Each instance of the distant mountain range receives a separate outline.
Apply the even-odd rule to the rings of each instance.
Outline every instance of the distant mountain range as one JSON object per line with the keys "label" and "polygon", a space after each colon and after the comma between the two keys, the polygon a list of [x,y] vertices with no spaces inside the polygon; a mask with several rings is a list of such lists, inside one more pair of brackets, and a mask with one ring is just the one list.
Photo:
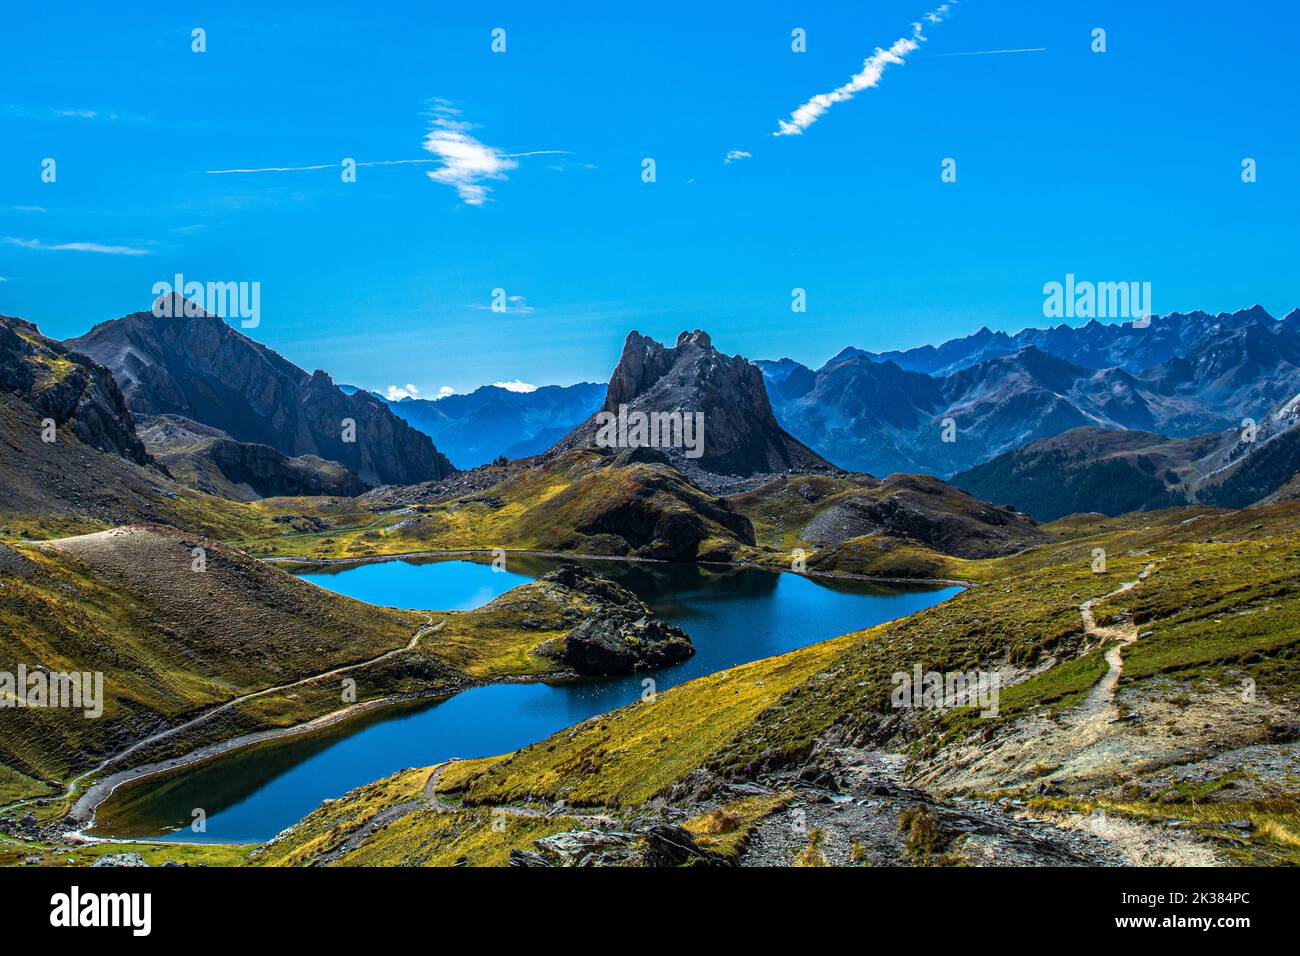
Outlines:
{"label": "distant mountain range", "polygon": [[1277,321],[1260,306],[1214,316],[1201,312],[1155,317],[1146,328],[1091,322],[1078,328],[1027,329],[1013,336],[986,330],[940,345],[878,355],[849,347],[816,371],[791,360],[759,361],[778,421],[793,435],[845,469],[883,475],[898,471],[952,475],[1019,447],[1079,427],[1144,430],[1174,437],[1187,437],[1234,427],[1247,417],[1261,418],[1300,390],[1300,309]]}
{"label": "distant mountain range", "polygon": [[601,407],[606,386],[594,383],[580,383],[569,386],[545,386],[529,392],[517,392],[494,386],[483,386],[468,394],[455,394],[434,400],[411,398],[384,401],[394,414],[433,439],[438,448],[459,468],[467,469],[491,462],[501,456],[517,458],[540,454]]}
{"label": "distant mountain range", "polygon": [[[147,310],[96,325],[87,334],[67,341],[66,346],[95,360],[111,372],[133,413],[140,416],[171,416],[214,429],[235,442],[268,446],[289,457],[309,456],[341,465],[367,486],[439,479],[455,470],[427,436],[392,414],[385,403],[368,393],[345,394],[323,370],[310,374],[234,329],[219,317],[177,307],[164,319]],[[154,454],[166,454],[171,448],[159,447]],[[231,475],[231,482],[241,484],[242,476]],[[287,486],[297,486],[297,478],[289,478]]]}
{"label": "distant mountain range", "polygon": [[[374,486],[439,483],[464,468],[601,447],[601,423],[611,416],[655,413],[697,417],[704,427],[699,445],[634,448],[621,440],[608,450],[620,461],[670,464],[710,494],[740,494],[780,475],[916,473],[944,476],[980,499],[1004,503],[1044,521],[1080,510],[1114,513],[1192,503],[1238,507],[1300,491],[1300,430],[1296,423],[1300,375],[1300,309],[1279,320],[1258,307],[1218,315],[1196,312],[1155,317],[1145,329],[1128,324],[1028,329],[1013,336],[986,330],[936,346],[879,354],[848,347],[816,370],[789,359],[756,362],[720,353],[704,331],[683,332],[671,347],[632,331],[607,386],[589,383],[519,392],[487,385],[465,395],[395,401],[333,382],[323,370],[309,374],[214,316],[174,307],[171,318],[142,312],[104,323],[60,345],[19,319],[4,320],[5,387],[21,401],[24,416],[50,415],[87,443],[198,490],[239,500],[285,495],[357,495]],[[1242,439],[1244,419],[1258,420],[1254,441]],[[346,423],[355,425],[357,441],[345,440]]]}
{"label": "distant mountain range", "polygon": [[973,495],[1004,502],[1040,520],[1049,521],[1074,513],[1094,512],[1111,515],[1192,504],[1239,508],[1267,500],[1300,498],[1300,399],[1297,395],[1250,428],[1237,428],[1180,440],[1137,430],[1116,431],[1091,427],[1077,428],[1006,453],[953,477],[952,483]]}

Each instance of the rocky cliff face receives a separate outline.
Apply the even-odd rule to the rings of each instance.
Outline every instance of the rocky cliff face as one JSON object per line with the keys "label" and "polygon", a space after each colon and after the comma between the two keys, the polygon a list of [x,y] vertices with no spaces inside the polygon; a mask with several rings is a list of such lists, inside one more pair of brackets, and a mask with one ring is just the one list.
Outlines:
{"label": "rocky cliff face", "polygon": [[110,372],[93,361],[40,334],[36,326],[21,319],[0,316],[0,388],[28,404],[37,414],[54,420],[57,427],[69,427],[80,440],[95,448],[119,455],[137,464],[145,464],[148,459],[144,446],[135,434],[133,419]]}
{"label": "rocky cliff face", "polygon": [[[602,437],[601,426],[613,416],[620,419],[616,448],[636,447],[635,415],[653,416],[678,413],[699,423],[699,433],[682,433],[695,442],[640,442],[658,448],[678,469],[709,488],[709,475],[738,477],[836,470],[834,466],[783,430],[775,421],[760,369],[742,357],[724,355],[715,349],[707,332],[683,332],[671,349],[633,330],[627,337],[619,363],[611,376],[602,410],[555,446],[555,450],[610,445],[608,433]],[[633,427],[623,428],[621,420],[626,418]]]}
{"label": "rocky cliff face", "polygon": [[[455,470],[428,438],[393,415],[382,401],[367,393],[344,394],[322,370],[310,375],[274,352],[240,334],[218,317],[205,314],[186,316],[160,318],[146,311],[101,324],[66,345],[108,367],[133,411],[148,415],[175,414],[218,429],[237,441],[267,445],[289,456],[312,455],[342,464],[368,484],[402,484],[442,478]],[[345,421],[355,422],[355,440],[349,441]]]}

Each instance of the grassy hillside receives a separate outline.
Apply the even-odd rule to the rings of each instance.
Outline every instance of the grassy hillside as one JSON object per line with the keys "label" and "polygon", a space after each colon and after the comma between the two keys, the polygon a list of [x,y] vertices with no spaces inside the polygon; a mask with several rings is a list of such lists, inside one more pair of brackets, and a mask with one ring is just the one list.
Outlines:
{"label": "grassy hillside", "polygon": [[838,476],[789,476],[729,500],[754,523],[757,544],[787,556],[798,547],[810,555],[809,568],[888,576],[945,577],[956,564],[951,560],[987,558],[1011,553],[1046,541],[1048,536],[1022,515],[975,499],[938,479],[916,475],[894,475],[882,480],[865,475]]}
{"label": "grassy hillside", "polygon": [[[105,701],[103,717],[88,720],[77,710],[24,708],[5,711],[6,733],[0,743],[0,762],[19,776],[5,790],[42,790],[37,781],[62,779],[165,724],[258,688],[284,683],[338,665],[365,659],[406,643],[423,617],[376,608],[330,594],[220,544],[157,527],[141,526],[0,551],[0,660],[10,673],[20,664],[57,671],[102,671]],[[206,572],[193,572],[193,547],[206,549]]]}
{"label": "grassy hillside", "polygon": [[[140,526],[15,548],[0,546],[0,670],[15,672],[18,665],[104,673],[104,713],[93,720],[77,709],[25,708],[5,711],[6,734],[0,741],[0,801],[61,790],[67,779],[146,737],[251,694],[193,727],[136,750],[112,769],[150,762],[254,731],[295,725],[343,709],[342,677],[356,680],[355,703],[511,676],[554,672],[555,662],[535,652],[537,646],[564,635],[589,610],[585,596],[545,582],[530,582],[471,612],[416,612],[379,608],[331,593],[226,546],[159,527]],[[193,571],[193,547],[206,550],[206,571]],[[344,674],[325,673],[362,662]]]}
{"label": "grassy hillside", "polygon": [[355,499],[277,498],[254,503],[237,541],[253,554],[321,558],[368,557],[409,552],[472,549],[538,550],[690,560],[708,558],[725,559],[753,540],[747,522],[721,501],[698,490],[668,465],[640,463],[616,466],[609,455],[578,450],[538,468],[519,468],[484,492],[453,495],[423,494],[422,486],[386,489]]}

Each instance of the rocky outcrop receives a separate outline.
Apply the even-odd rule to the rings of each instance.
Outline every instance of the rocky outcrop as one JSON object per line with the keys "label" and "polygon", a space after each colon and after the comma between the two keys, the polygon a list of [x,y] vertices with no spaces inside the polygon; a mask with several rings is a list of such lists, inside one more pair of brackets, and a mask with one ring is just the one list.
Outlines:
{"label": "rocky outcrop", "polygon": [[144,447],[135,434],[133,420],[122,395],[109,371],[95,362],[40,334],[36,326],[19,318],[0,316],[0,389],[13,394],[41,416],[52,419],[59,428],[66,426],[84,443],[100,450],[113,453],[138,464],[149,461]]}
{"label": "rocky outcrop", "polygon": [[725,865],[725,861],[717,855],[701,848],[691,833],[680,826],[657,824],[636,832],[593,829],[565,831],[534,841],[535,850],[511,849],[508,865],[516,867],[664,867]]}
{"label": "rocky outcrop", "polygon": [[429,438],[396,417],[380,399],[366,392],[344,393],[323,370],[309,374],[269,349],[249,339],[217,317],[202,312],[186,315],[183,309],[174,317],[159,317],[144,311],[97,325],[88,333],[65,344],[110,369],[132,411],[144,415],[175,414],[218,429],[237,441],[271,446],[288,456],[312,455],[342,464],[370,486],[435,480],[451,474],[454,469]]}
{"label": "rocky outcrop", "polygon": [[[665,560],[730,560],[732,542],[721,543],[715,551],[708,548],[709,540],[716,530],[710,523],[720,526],[735,540],[748,545],[755,544],[753,525],[748,518],[731,508],[727,500],[702,493],[666,468],[642,475],[627,486],[621,499],[604,503],[575,529],[584,535],[615,535],[628,543],[639,556]],[[656,450],[643,448],[622,451],[609,456],[608,467],[618,468],[637,463],[656,464],[650,457],[662,454]],[[664,502],[671,497],[681,502],[685,508],[664,508]]]}
{"label": "rocky outcrop", "polygon": [[683,661],[694,654],[694,647],[684,630],[661,619],[631,591],[606,578],[575,565],[563,565],[540,580],[576,593],[590,606],[587,615],[562,640],[541,648],[541,652],[565,664],[581,674],[590,676],[618,674],[653,669]]}
{"label": "rocky outcrop", "polygon": [[[705,331],[682,332],[673,348],[667,347],[633,330],[627,337],[620,360],[610,379],[603,408],[555,446],[549,454],[580,447],[630,448],[649,445],[658,449],[673,465],[706,488],[711,476],[747,477],[795,472],[836,472],[834,466],[783,430],[774,418],[760,369],[741,356],[725,356],[716,349]],[[621,429],[617,441],[611,444],[608,431],[602,436],[601,425],[611,416],[630,416],[630,422],[638,415],[653,416],[680,415],[701,423],[699,433],[683,433],[683,440],[672,441],[653,429],[644,441],[630,429]]]}
{"label": "rocky outcrop", "polygon": [[977,559],[1009,554],[1049,540],[1048,535],[1037,528],[1033,520],[1007,506],[993,505],[977,500],[930,476],[895,474],[881,482],[879,495],[843,498],[806,525],[801,533],[804,539],[820,545],[836,545],[855,537],[879,534],[915,541],[942,553],[957,557]]}

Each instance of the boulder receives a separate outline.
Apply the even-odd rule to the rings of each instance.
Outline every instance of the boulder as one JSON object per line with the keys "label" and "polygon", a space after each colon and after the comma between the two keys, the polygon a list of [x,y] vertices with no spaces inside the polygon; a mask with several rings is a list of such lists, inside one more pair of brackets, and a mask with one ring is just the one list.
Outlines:
{"label": "boulder", "polygon": [[564,661],[580,673],[586,675],[609,675],[656,668],[686,660],[694,653],[693,645],[682,629],[659,619],[643,616],[631,622],[611,617],[586,620],[570,631],[565,640],[562,656]]}
{"label": "boulder", "polygon": [[656,668],[683,661],[693,655],[694,647],[684,630],[661,619],[631,591],[609,579],[576,565],[565,564],[544,576],[541,581],[582,595],[590,609],[562,640],[543,646],[541,652],[561,661],[580,674],[593,676],[629,673]]}

